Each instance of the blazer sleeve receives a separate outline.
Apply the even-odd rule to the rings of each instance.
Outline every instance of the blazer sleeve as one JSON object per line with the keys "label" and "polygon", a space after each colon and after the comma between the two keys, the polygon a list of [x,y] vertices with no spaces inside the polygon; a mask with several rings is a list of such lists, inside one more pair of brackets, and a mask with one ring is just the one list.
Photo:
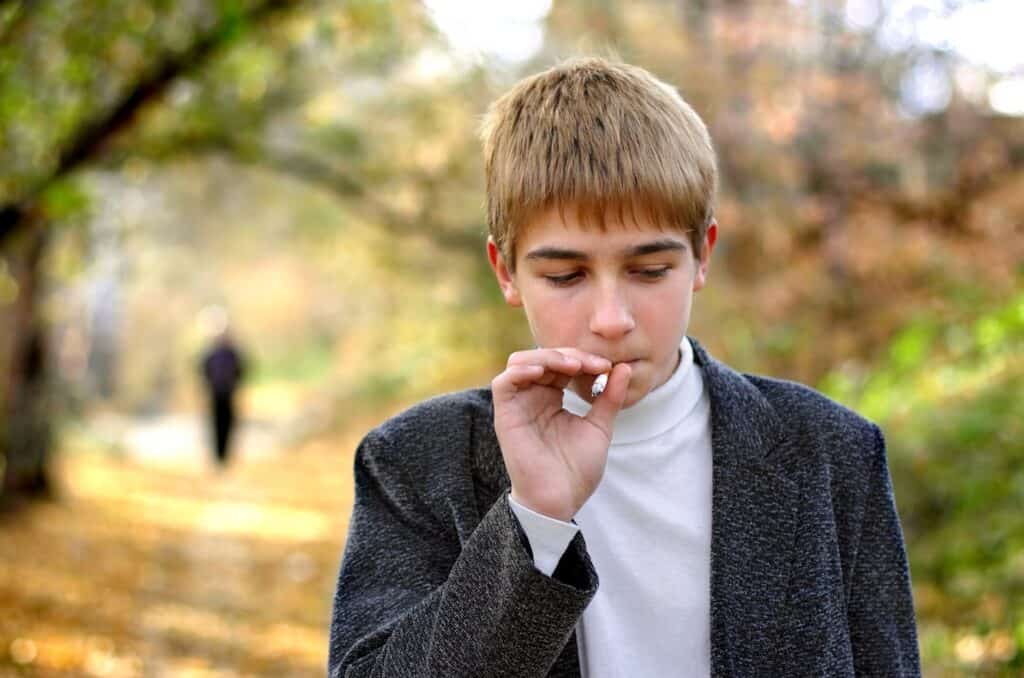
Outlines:
{"label": "blazer sleeve", "polygon": [[[499,677],[535,678],[545,676],[567,643],[577,621],[596,590],[598,580],[578,535],[552,578],[537,571],[505,498],[501,495],[462,544],[453,526],[448,526],[424,501],[425,489],[404,475],[397,452],[381,433],[369,434],[357,450],[355,465],[355,502],[333,604],[328,665],[330,678]],[[453,492],[451,487],[431,487],[433,492]],[[458,498],[445,497],[441,503],[458,503]]]}
{"label": "blazer sleeve", "polygon": [[908,562],[886,459],[884,438],[877,426],[873,426],[875,444],[848,599],[848,618],[856,675],[873,677],[906,676],[921,676],[919,652]]}

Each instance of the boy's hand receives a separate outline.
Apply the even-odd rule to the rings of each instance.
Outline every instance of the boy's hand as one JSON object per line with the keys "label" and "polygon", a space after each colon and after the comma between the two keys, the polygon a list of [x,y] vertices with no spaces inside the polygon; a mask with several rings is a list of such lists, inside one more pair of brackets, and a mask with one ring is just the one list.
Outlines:
{"label": "boy's hand", "polygon": [[[492,381],[495,429],[512,485],[511,495],[516,501],[536,512],[564,521],[570,521],[596,489],[604,472],[615,417],[624,402],[632,369],[626,364],[612,365],[607,359],[571,348],[529,350],[511,354],[505,370]],[[586,417],[579,417],[563,409],[563,390],[574,379],[581,379],[579,392],[587,393],[596,375],[612,370],[606,389],[594,402]]]}

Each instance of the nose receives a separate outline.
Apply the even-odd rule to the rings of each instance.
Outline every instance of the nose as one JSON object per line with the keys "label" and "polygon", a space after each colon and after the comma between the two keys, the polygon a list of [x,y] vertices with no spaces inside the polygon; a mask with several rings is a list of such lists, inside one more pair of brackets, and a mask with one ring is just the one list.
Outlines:
{"label": "nose", "polygon": [[607,340],[618,340],[633,330],[636,325],[629,301],[623,291],[614,285],[606,285],[597,290],[590,320],[590,331],[595,334]]}

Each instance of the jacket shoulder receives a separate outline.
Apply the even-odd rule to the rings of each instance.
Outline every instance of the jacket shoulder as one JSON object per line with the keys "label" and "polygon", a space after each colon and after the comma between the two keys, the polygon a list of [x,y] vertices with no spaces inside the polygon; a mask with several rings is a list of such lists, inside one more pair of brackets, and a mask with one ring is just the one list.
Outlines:
{"label": "jacket shoulder", "polygon": [[482,421],[490,422],[492,415],[491,391],[485,388],[478,388],[459,391],[436,396],[416,404],[390,418],[371,431],[369,435],[378,436],[390,442],[399,444],[414,441],[441,444],[451,443],[452,439],[463,437]]}
{"label": "jacket shoulder", "polygon": [[494,438],[489,389],[474,389],[441,395],[421,402],[390,418],[366,434],[356,451],[355,460],[357,496],[360,489],[382,493],[396,506],[405,507],[424,524],[445,534],[453,528],[469,533],[474,525],[477,493],[474,480],[481,448],[487,448],[488,436]]}
{"label": "jacket shoulder", "polygon": [[826,456],[829,461],[843,465],[871,466],[884,459],[884,443],[880,429],[875,424],[856,412],[806,385],[782,379],[744,374],[745,378],[758,389],[772,407],[788,437],[798,443],[799,447]]}
{"label": "jacket shoulder", "polygon": [[471,474],[478,449],[493,437],[493,421],[490,389],[470,389],[437,396],[421,402],[393,416],[366,434],[357,453],[357,462],[371,466],[383,475],[402,478],[409,486],[435,487],[439,484],[459,483]]}

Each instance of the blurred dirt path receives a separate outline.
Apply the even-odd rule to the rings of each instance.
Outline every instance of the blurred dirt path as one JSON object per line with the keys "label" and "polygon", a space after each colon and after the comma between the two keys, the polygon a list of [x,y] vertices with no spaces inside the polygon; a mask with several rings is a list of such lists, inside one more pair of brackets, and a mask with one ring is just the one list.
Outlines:
{"label": "blurred dirt path", "polygon": [[[121,454],[151,465],[192,469],[209,466],[212,457],[210,423],[204,416],[192,413],[174,413],[148,417],[129,417],[108,413],[90,418],[87,429],[83,428],[79,433],[116,450]],[[233,434],[231,446],[232,460],[256,460],[279,454],[296,435],[295,426],[290,420],[282,417],[277,419],[246,417],[239,421]]]}
{"label": "blurred dirt path", "polygon": [[351,505],[351,462],[356,439],[329,436],[299,445],[281,445],[287,437],[270,425],[250,422],[240,434],[235,462],[221,473],[210,464],[202,422],[190,417],[165,417],[142,421],[106,421],[106,432],[68,445],[56,464],[60,500],[0,517],[0,676],[195,676],[318,676],[324,673],[331,596]]}

